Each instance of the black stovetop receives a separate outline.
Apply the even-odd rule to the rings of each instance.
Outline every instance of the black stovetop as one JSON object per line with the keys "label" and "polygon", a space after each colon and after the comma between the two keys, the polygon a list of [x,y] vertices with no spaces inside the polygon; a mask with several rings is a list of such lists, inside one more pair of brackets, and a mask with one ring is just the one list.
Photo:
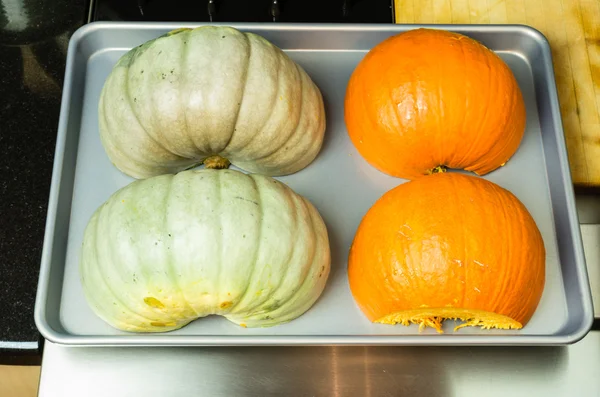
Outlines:
{"label": "black stovetop", "polygon": [[91,20],[99,21],[160,21],[193,22],[262,22],[335,23],[389,23],[393,22],[392,13],[392,6],[393,0],[134,0],[130,1],[118,0],[98,0],[92,4]]}

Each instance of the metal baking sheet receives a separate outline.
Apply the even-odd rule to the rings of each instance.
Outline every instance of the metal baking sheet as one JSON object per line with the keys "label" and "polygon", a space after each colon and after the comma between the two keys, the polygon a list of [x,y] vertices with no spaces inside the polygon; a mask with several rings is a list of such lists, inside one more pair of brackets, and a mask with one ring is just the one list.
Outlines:
{"label": "metal baking sheet", "polygon": [[[326,289],[315,305],[301,317],[287,324],[265,329],[244,329],[216,316],[200,319],[177,331],[159,334],[132,334],[114,329],[95,316],[86,303],[79,280],[78,264],[84,228],[94,210],[115,191],[134,180],[112,166],[101,145],[98,130],[97,107],[102,84],[121,55],[131,48],[176,28],[201,26],[197,24],[96,22],[82,27],[72,37],[69,48],[48,215],[35,313],[36,324],[43,336],[52,342],[69,345],[289,345],[297,344],[500,345],[568,344],[577,341],[589,331],[593,320],[592,304],[566,151],[548,42],[539,32],[525,26],[427,25],[360,25],[232,24],[238,29],[260,34],[284,50],[307,71],[322,91],[326,105],[327,127],[324,146],[315,161],[302,171],[279,179],[310,200],[318,208],[328,227],[332,251],[332,269]],[[484,177],[513,192],[528,208],[541,231],[547,250],[547,279],[542,299],[534,316],[522,330],[485,330],[465,328],[453,333],[454,322],[448,320],[441,335],[430,328],[420,333],[417,326],[404,327],[369,323],[354,303],[347,282],[347,254],[358,224],[367,210],[383,193],[405,181],[385,175],[367,164],[356,151],[347,136],[343,118],[343,101],[347,82],[352,71],[368,50],[387,37],[420,26],[434,27],[463,33],[479,40],[498,53],[512,69],[523,92],[527,110],[527,129],[519,150],[506,166]]]}

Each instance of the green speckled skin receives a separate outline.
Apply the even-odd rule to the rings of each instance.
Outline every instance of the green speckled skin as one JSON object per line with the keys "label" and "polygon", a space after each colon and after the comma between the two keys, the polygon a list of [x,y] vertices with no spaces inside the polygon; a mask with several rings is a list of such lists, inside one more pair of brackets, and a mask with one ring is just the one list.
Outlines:
{"label": "green speckled skin", "polygon": [[213,314],[221,315],[240,326],[255,327],[272,326],[290,321],[306,312],[323,292],[330,270],[330,249],[326,227],[316,208],[307,200],[282,183],[269,177],[255,174],[249,175],[233,170],[210,170],[204,169],[159,176],[134,182],[115,193],[94,213],[85,231],[80,264],[81,279],[87,300],[96,314],[114,327],[125,331],[146,332],[161,332],[177,329],[198,318]]}
{"label": "green speckled skin", "polygon": [[98,109],[100,136],[106,152],[112,163],[123,172],[135,178],[143,178],[182,171],[200,163],[209,156],[218,155],[240,168],[250,172],[273,176],[290,174],[299,171],[313,161],[321,149],[325,130],[325,113],[322,95],[307,73],[281,50],[260,36],[231,28],[210,26],[189,30],[179,30],[150,41],[132,49],[119,60],[103,86]]}

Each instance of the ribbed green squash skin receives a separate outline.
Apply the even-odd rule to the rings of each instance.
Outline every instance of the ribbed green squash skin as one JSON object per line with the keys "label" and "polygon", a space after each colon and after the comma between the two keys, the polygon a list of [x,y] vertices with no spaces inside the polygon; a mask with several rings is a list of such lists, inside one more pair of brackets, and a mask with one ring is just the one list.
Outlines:
{"label": "ribbed green squash skin", "polygon": [[98,112],[101,141],[110,160],[121,171],[135,178],[144,178],[188,169],[215,155],[228,159],[234,165],[249,172],[273,176],[290,174],[301,170],[314,160],[321,148],[325,130],[325,113],[322,95],[307,73],[281,50],[260,36],[228,27],[206,26],[192,30],[184,29],[158,38],[132,49],[120,59],[105,82],[100,98]]}
{"label": "ribbed green squash skin", "polygon": [[290,321],[306,312],[323,292],[330,270],[330,251],[327,230],[321,217],[313,205],[284,184],[266,176],[245,174],[234,170],[203,170],[160,176],[134,182],[113,194],[93,215],[85,230],[80,266],[81,279],[86,298],[96,314],[118,330],[142,332],[161,332],[177,329],[198,318],[213,314],[221,315],[239,325],[250,327],[272,326]]}

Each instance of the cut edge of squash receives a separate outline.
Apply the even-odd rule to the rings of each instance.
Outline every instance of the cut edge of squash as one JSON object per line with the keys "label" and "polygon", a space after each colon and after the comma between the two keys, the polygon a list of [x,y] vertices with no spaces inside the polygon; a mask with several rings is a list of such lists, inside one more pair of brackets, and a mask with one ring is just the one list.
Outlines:
{"label": "cut edge of squash", "polygon": [[463,321],[463,323],[458,325],[454,328],[455,332],[461,328],[470,326],[485,329],[521,329],[523,324],[507,316],[483,310],[448,307],[442,307],[440,308],[421,308],[401,311],[389,314],[374,321],[375,323],[388,324],[392,325],[399,324],[406,326],[413,324],[419,325],[419,332],[423,331],[426,327],[434,328],[439,334],[443,333],[442,326],[443,321],[450,319]]}
{"label": "cut edge of squash", "polygon": [[177,34],[182,32],[194,30],[190,28],[179,28],[168,32],[167,35],[168,36],[176,35]]}

